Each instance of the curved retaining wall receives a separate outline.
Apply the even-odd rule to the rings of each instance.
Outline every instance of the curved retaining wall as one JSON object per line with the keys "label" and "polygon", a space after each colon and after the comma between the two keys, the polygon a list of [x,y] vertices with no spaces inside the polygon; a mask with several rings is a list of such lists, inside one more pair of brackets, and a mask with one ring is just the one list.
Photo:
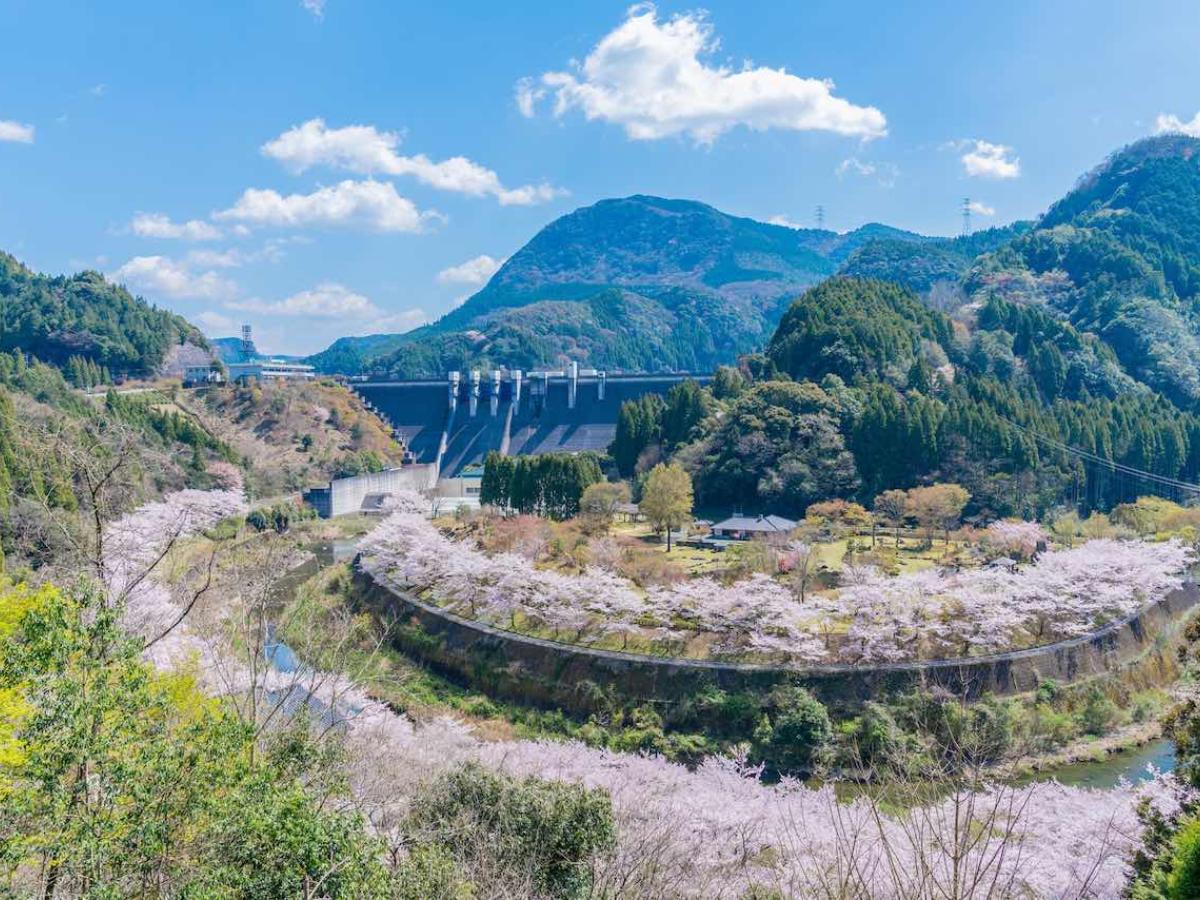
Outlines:
{"label": "curved retaining wall", "polygon": [[521,635],[460,617],[417,599],[372,573],[369,563],[360,559],[355,563],[355,579],[363,604],[395,623],[393,642],[406,652],[490,694],[524,702],[589,712],[607,695],[639,702],[675,703],[713,686],[729,691],[763,691],[783,681],[802,684],[830,708],[849,712],[878,695],[911,689],[940,687],[971,700],[988,693],[1009,694],[1033,690],[1043,678],[1070,682],[1119,670],[1161,647],[1200,601],[1200,587],[1194,581],[1129,617],[1082,637],[1029,649],[972,658],[863,666],[834,664],[798,668],[682,659],[594,649]]}

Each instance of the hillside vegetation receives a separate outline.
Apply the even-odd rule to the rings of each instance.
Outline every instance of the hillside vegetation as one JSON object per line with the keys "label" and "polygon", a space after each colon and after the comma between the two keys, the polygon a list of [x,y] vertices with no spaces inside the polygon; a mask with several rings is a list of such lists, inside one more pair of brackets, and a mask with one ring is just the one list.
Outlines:
{"label": "hillside vegetation", "polygon": [[208,347],[203,335],[180,316],[150,305],[91,270],[71,276],[49,276],[33,273],[10,255],[0,252],[0,351],[21,350],[45,362],[65,367],[74,356],[108,369],[113,375],[150,376],[165,362],[171,349],[187,343],[200,348]]}
{"label": "hillside vegetation", "polygon": [[874,224],[843,234],[818,229],[795,229],[731,216],[699,202],[636,196],[604,201],[566,215],[546,226],[506,262],[483,289],[437,323],[406,334],[341,339],[309,360],[325,371],[376,371],[396,377],[439,376],[449,369],[506,365],[526,369],[577,361],[586,366],[637,371],[681,370],[706,371],[764,345],[789,300],[806,287],[834,273],[851,254],[872,240],[930,241],[912,233]]}
{"label": "hillside vegetation", "polygon": [[1082,330],[1095,333],[1110,346],[1130,373],[1183,407],[1194,408],[1200,401],[1200,151],[1199,140],[1175,134],[1141,141],[1114,154],[1050,209],[1035,229],[976,261],[963,286],[973,300],[993,296],[1045,307]]}
{"label": "hillside vegetation", "polygon": [[250,489],[261,497],[291,492],[326,481],[335,475],[400,463],[402,450],[378,417],[364,408],[359,397],[343,386],[326,380],[305,383],[279,382],[242,387],[232,386],[178,394],[175,403],[219,440],[229,445],[246,462]]}
{"label": "hillside vegetation", "polygon": [[737,507],[756,497],[760,506],[799,514],[811,503],[837,496],[869,503],[882,491],[938,481],[962,484],[971,494],[974,515],[1034,515],[1064,502],[1105,509],[1163,487],[1063,453],[1049,442],[1068,444],[1108,461],[1190,482],[1200,476],[1200,419],[1135,381],[1123,368],[1112,349],[1045,310],[991,298],[967,325],[923,306],[913,292],[886,282],[838,277],[811,289],[791,306],[763,357],[746,357],[740,371],[722,369],[697,406],[708,413],[694,418],[685,441],[668,437],[673,397],[653,408],[630,403],[621,421],[658,416],[660,421],[619,430],[613,452],[625,460],[654,460],[669,451],[692,472],[700,504]]}

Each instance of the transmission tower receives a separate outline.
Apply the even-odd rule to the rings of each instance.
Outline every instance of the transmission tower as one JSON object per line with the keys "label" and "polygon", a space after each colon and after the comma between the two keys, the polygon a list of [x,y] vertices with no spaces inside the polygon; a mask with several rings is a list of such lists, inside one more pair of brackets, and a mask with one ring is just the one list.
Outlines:
{"label": "transmission tower", "polygon": [[242,336],[241,347],[243,358],[248,361],[254,356],[254,347],[251,328],[249,324],[242,325]]}
{"label": "transmission tower", "polygon": [[816,228],[823,231],[825,222],[825,209],[823,205],[817,204],[815,211]]}
{"label": "transmission tower", "polygon": [[961,212],[962,216],[962,237],[968,236],[971,232],[970,216],[971,212],[971,202],[969,198],[964,198],[962,202]]}

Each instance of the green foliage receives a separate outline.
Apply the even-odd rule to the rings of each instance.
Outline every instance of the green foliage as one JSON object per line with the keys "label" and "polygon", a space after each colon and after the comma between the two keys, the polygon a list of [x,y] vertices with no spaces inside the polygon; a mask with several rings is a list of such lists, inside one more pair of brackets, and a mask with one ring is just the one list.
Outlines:
{"label": "green foliage", "polygon": [[637,399],[623,402],[619,410],[614,439],[608,450],[620,474],[625,477],[633,476],[638,459],[647,448],[660,442],[663,437],[663,417],[666,407],[665,401],[657,394],[647,394]]}
{"label": "green foliage", "polygon": [[612,482],[602,481],[589,485],[583,492],[580,499],[580,514],[592,529],[606,530],[610,527],[619,505],[630,503],[631,493],[629,485],[624,482]]}
{"label": "green foliage", "polygon": [[510,493],[516,466],[516,459],[502,454],[498,451],[489,451],[485,458],[484,468],[480,488],[480,504],[506,509],[512,505]]}
{"label": "green foliage", "polygon": [[495,864],[515,877],[527,876],[535,888],[551,896],[568,898],[585,896],[591,883],[590,863],[595,855],[613,848],[616,836],[610,798],[606,793],[576,785],[531,778],[518,781],[500,776],[473,763],[438,778],[424,793],[412,812],[412,824],[426,843],[442,848],[465,866],[484,848]]}
{"label": "green foliage", "polygon": [[852,495],[860,485],[853,456],[847,451],[839,426],[840,407],[833,397],[814,384],[771,381],[758,384],[738,397],[715,423],[715,429],[699,441],[694,449],[697,495],[703,504],[742,504],[755,495],[767,501],[780,512],[799,512],[816,500]]}
{"label": "green foliage", "polygon": [[53,589],[3,588],[0,610],[0,708],[9,700],[0,722],[0,856],[6,886],[17,893],[50,896],[133,896],[152,883],[172,895],[241,898],[301,896],[319,884],[322,897],[387,897],[387,877],[379,862],[380,848],[356,817],[328,811],[304,788],[314,754],[296,750],[308,740],[303,731],[289,732],[255,751],[254,729],[216,701],[203,697],[188,674],[159,675],[139,659],[142,642],[129,639],[117,626],[118,612],[89,594],[77,602]]}
{"label": "green foliage", "polygon": [[372,450],[365,450],[347,454],[340,458],[337,463],[333,474],[334,478],[352,477],[357,475],[381,472],[385,467],[385,462],[379,453]]}
{"label": "green foliage", "polygon": [[754,750],[757,758],[777,771],[793,774],[810,773],[820,753],[832,739],[833,731],[827,709],[805,689],[792,685],[784,685],[773,690],[767,700],[767,712],[754,732]]}
{"label": "green foliage", "polygon": [[655,529],[666,532],[668,552],[671,548],[671,532],[684,526],[692,519],[693,491],[691,478],[680,465],[660,463],[651,470],[643,487],[639,507],[640,511]]}
{"label": "green foliage", "polygon": [[560,520],[574,517],[579,512],[581,495],[588,486],[601,481],[603,477],[597,456],[591,453],[572,454],[562,453],[544,454],[511,458],[492,451],[485,458],[480,497],[482,503],[512,509],[524,514],[537,514]]}
{"label": "green foliage", "polygon": [[1191,817],[1184,820],[1174,832],[1162,840],[1162,852],[1152,868],[1144,872],[1135,882],[1130,893],[1133,900],[1190,900],[1200,896],[1200,818]]}
{"label": "green foliage", "polygon": [[181,444],[197,453],[202,450],[212,451],[226,461],[237,462],[236,453],[227,445],[216,438],[195,420],[173,411],[164,411],[155,407],[163,401],[153,393],[139,394],[120,394],[111,388],[105,396],[105,409],[114,418],[157,436],[162,444],[172,448],[175,444]]}
{"label": "green foliage", "polygon": [[661,437],[665,450],[669,452],[690,439],[694,431],[708,413],[709,397],[695,380],[688,379],[673,386],[667,394],[664,407],[661,413]]}
{"label": "green foliage", "polygon": [[[170,347],[188,341],[200,347],[208,346],[202,335],[181,317],[149,305],[92,271],[57,278],[32,273],[9,254],[0,253],[0,351],[19,349],[59,366],[68,366],[73,357],[115,373],[140,375],[152,373],[164,360]],[[104,383],[112,380],[93,370],[91,376],[85,376],[78,366],[71,370],[85,380],[98,374]],[[92,386],[75,381],[77,387]]]}
{"label": "green foliage", "polygon": [[1087,176],[1046,214],[1036,229],[978,261],[964,284],[971,294],[985,297],[994,292],[1012,300],[1045,304],[1079,328],[1093,332],[1115,352],[1125,370],[1187,409],[1200,403],[1200,348],[1194,321],[1200,289],[1200,212],[1200,183],[1195,164],[1197,140],[1179,135],[1163,135],[1124,148]]}
{"label": "green foliage", "polygon": [[295,523],[317,518],[317,511],[311,507],[287,502],[283,502],[269,507],[262,507],[251,511],[245,518],[246,524],[260,532],[272,530],[279,534],[286,534]]}
{"label": "green foliage", "polygon": [[904,387],[914,363],[924,359],[926,341],[945,349],[953,347],[953,333],[948,319],[927,309],[913,293],[888,282],[840,277],[827,280],[806,292],[789,307],[767,349],[767,355],[778,369],[796,379],[819,381],[831,373],[850,383],[860,379],[883,381]]}

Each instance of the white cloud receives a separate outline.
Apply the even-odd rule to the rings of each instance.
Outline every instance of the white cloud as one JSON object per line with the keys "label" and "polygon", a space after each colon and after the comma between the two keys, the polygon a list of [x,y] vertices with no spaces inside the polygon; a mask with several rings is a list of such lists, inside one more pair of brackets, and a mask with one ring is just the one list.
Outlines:
{"label": "white cloud", "polygon": [[1180,133],[1194,137],[1200,137],[1200,111],[1189,121],[1184,121],[1174,114],[1161,113],[1157,117],[1155,123],[1155,133]]}
{"label": "white cloud", "polygon": [[258,262],[278,263],[286,256],[285,245],[297,239],[273,238],[265,242],[258,250],[246,250],[238,248],[214,249],[197,249],[190,251],[185,258],[188,265],[192,266],[214,268],[235,268]]}
{"label": "white cloud", "polygon": [[279,301],[266,301],[254,298],[241,301],[232,301],[224,304],[231,309],[276,315],[321,317],[326,318],[338,317],[357,318],[379,315],[380,310],[367,298],[336,282],[324,282],[312,289],[299,292]]}
{"label": "white cloud", "polygon": [[878,163],[862,160],[856,156],[852,156],[841,161],[834,171],[840,180],[848,175],[874,179],[881,185],[885,187],[891,187],[895,184],[899,171],[895,164],[887,162]]}
{"label": "white cloud", "polygon": [[193,266],[220,268],[233,268],[242,266],[249,260],[246,254],[235,248],[221,250],[194,250],[189,252],[186,257],[186,264]]}
{"label": "white cloud", "polygon": [[547,184],[506,188],[496,173],[460,155],[436,162],[423,154],[405,156],[395,152],[401,140],[397,133],[381,131],[370,125],[355,125],[329,129],[321,118],[314,118],[290,129],[262,146],[262,154],[280,162],[291,171],[299,173],[320,164],[367,175],[411,176],[436,189],[476,196],[494,196],[503,205],[528,205],[552,199],[563,192]]}
{"label": "white cloud", "polygon": [[457,265],[446,268],[439,272],[437,276],[437,282],[445,284],[459,284],[482,285],[500,268],[505,260],[494,258],[488,255],[483,254]]}
{"label": "white cloud", "polygon": [[536,104],[545,97],[547,92],[546,88],[538,86],[534,79],[530,77],[523,77],[517,81],[514,90],[515,101],[520,112],[525,118],[533,118],[536,113]]}
{"label": "white cloud", "polygon": [[[748,63],[738,70],[707,64],[701,57],[713,54],[720,44],[702,14],[688,13],[660,22],[653,4],[632,6],[625,21],[600,41],[573,72],[545,72],[539,79],[540,88],[554,94],[554,115],[559,116],[579,108],[586,118],[621,125],[630,139],[647,141],[685,133],[701,144],[710,144],[721,134],[741,124],[757,131],[775,128],[800,131],[826,131],[868,139],[887,134],[886,116],[875,107],[855,105],[834,95],[832,81],[795,76],[782,68],[756,67]],[[539,97],[534,81],[522,81],[516,87],[517,104],[523,113],[531,114]]]}
{"label": "white cloud", "polygon": [[835,171],[839,177],[849,174],[854,174],[866,177],[874,175],[877,170],[876,166],[872,163],[864,162],[856,157],[851,157],[843,160],[838,166]]}
{"label": "white cloud", "polygon": [[988,205],[980,201],[973,200],[968,202],[968,208],[971,213],[987,217],[994,216],[996,212],[995,208]]}
{"label": "white cloud", "polygon": [[33,143],[35,132],[34,125],[24,124],[11,120],[0,119],[0,142]]}
{"label": "white cloud", "polygon": [[165,239],[176,239],[200,241],[219,239],[222,235],[220,229],[210,223],[195,219],[180,223],[173,222],[168,216],[160,213],[137,213],[130,224],[131,230],[138,236]]}
{"label": "white cloud", "polygon": [[101,97],[107,94],[108,90],[108,85],[104,83],[98,83],[89,88],[89,93],[95,97]]}
{"label": "white cloud", "polygon": [[184,263],[162,256],[138,256],[130,259],[112,274],[112,279],[153,297],[162,296],[178,299],[222,299],[237,294],[237,285],[213,271],[194,272]]}
{"label": "white cloud", "polygon": [[205,334],[212,337],[226,336],[235,333],[237,327],[235,322],[229,317],[214,311],[205,311],[191,317],[192,321],[199,326]]}
{"label": "white cloud", "polygon": [[[984,140],[976,139],[966,143],[967,150],[960,158],[967,175],[973,177],[981,177],[999,179],[1011,179],[1020,176],[1020,161],[1012,147],[993,143]],[[959,144],[960,149],[965,145]]]}
{"label": "white cloud", "polygon": [[363,226],[377,231],[392,232],[420,232],[428,221],[441,219],[440,214],[430,211],[420,211],[412,201],[399,195],[392,184],[373,180],[357,181],[345,180],[333,186],[321,188],[310,194],[283,195],[271,189],[247,189],[233,207],[213,214],[216,219],[262,226],[294,227],[313,226]]}
{"label": "white cloud", "polygon": [[317,19],[323,19],[326,0],[300,0],[300,5]]}
{"label": "white cloud", "polygon": [[806,226],[796,222],[785,215],[781,214],[777,214],[768,218],[767,221],[770,224],[776,225],[793,229],[801,229]]}

